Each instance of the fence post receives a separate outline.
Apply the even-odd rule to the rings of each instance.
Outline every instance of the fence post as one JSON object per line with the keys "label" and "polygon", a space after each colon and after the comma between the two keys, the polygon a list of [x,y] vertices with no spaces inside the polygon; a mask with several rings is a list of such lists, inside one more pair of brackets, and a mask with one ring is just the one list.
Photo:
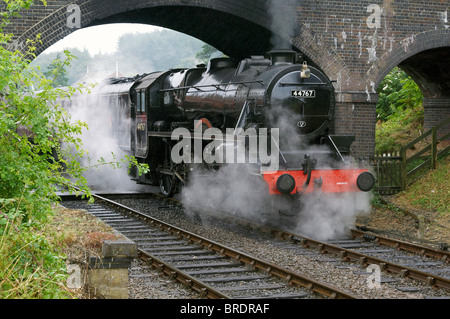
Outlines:
{"label": "fence post", "polygon": [[432,128],[432,136],[431,153],[431,169],[436,169],[437,167],[437,128],[436,126]]}
{"label": "fence post", "polygon": [[407,176],[406,161],[406,148],[402,147],[401,152],[400,150],[401,162],[401,169],[400,176],[401,182],[400,180],[401,185],[401,189],[402,191],[406,189],[406,180]]}

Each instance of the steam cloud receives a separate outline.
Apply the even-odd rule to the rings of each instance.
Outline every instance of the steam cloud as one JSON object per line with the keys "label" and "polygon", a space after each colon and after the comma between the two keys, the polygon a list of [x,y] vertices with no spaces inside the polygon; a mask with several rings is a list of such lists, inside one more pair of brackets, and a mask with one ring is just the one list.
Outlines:
{"label": "steam cloud", "polygon": [[81,121],[87,123],[89,129],[83,129],[83,133],[81,137],[83,148],[89,153],[80,160],[84,167],[89,167],[84,175],[90,187],[95,191],[123,192],[128,191],[136,191],[142,188],[131,180],[127,172],[127,165],[122,164],[120,169],[107,164],[97,165],[100,161],[107,163],[116,162],[124,156],[125,152],[118,147],[117,136],[114,136],[112,128],[112,116],[110,106],[103,103],[99,96],[100,87],[96,87],[90,94],[85,93],[76,97],[69,111],[72,121]]}
{"label": "steam cloud", "polygon": [[274,49],[290,49],[290,47],[286,47],[286,42],[278,36],[275,33],[282,35],[291,43],[295,35],[295,31],[298,27],[298,19],[296,14],[297,0],[269,0],[267,4],[267,10],[271,18],[271,30],[273,30],[273,35],[271,39],[271,43]]}

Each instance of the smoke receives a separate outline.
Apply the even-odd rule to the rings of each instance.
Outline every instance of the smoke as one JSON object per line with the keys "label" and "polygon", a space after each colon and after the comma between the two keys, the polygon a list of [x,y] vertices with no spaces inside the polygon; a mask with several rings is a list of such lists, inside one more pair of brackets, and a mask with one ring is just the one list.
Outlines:
{"label": "smoke", "polygon": [[[271,29],[273,33],[271,40],[272,47],[278,49],[290,49],[290,43],[294,37],[298,27],[298,19],[296,14],[297,6],[297,0],[269,0],[267,4],[267,9],[269,14],[271,18]],[[280,34],[283,38],[279,37]]]}
{"label": "smoke", "polygon": [[304,208],[298,216],[297,225],[294,231],[308,237],[311,237],[320,240],[328,240],[342,238],[348,235],[351,228],[354,228],[354,224],[357,216],[370,212],[370,193],[359,193],[352,193],[336,194],[328,193],[315,193],[303,195],[302,200]]}
{"label": "smoke", "polygon": [[187,186],[182,188],[181,197],[185,207],[202,207],[219,211],[235,216],[257,221],[260,217],[267,207],[267,188],[264,181],[258,176],[249,174],[251,169],[250,164],[225,164],[216,172],[201,170],[192,175]]}
{"label": "smoke", "polygon": [[[72,121],[80,121],[84,122],[88,125],[88,129],[83,129],[81,138],[83,147],[88,153],[81,160],[82,165],[88,169],[84,174],[89,186],[95,191],[121,192],[130,191],[136,191],[140,189],[139,185],[128,176],[126,164],[117,165],[126,153],[118,146],[118,133],[114,134],[113,126],[117,124],[113,122],[113,117],[111,105],[104,103],[104,99],[99,98],[99,92],[102,88],[97,86],[90,94],[86,93],[76,96],[73,100],[70,109],[68,109]],[[124,126],[131,128],[131,121]]]}
{"label": "smoke", "polygon": [[271,109],[267,114],[267,120],[271,127],[275,128],[279,128],[280,132],[280,148],[284,150],[293,149],[293,150],[304,149],[307,147],[307,143],[301,135],[297,133],[298,129],[297,124],[299,121],[303,120],[303,115],[298,111],[286,108],[281,105],[273,105]]}

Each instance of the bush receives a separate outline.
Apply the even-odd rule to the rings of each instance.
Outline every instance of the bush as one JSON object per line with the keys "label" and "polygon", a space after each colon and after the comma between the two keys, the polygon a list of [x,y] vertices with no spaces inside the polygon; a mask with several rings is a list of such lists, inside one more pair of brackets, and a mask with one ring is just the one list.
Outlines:
{"label": "bush", "polygon": [[[55,81],[61,81],[60,76],[74,57],[66,50],[65,57],[54,62],[47,78],[35,67],[29,66],[35,50],[32,40],[27,42],[27,52],[11,52],[6,49],[11,41],[13,35],[4,33],[3,29],[9,22],[10,17],[18,14],[20,9],[29,7],[34,1],[28,0],[8,0],[5,12],[1,12],[0,37],[0,235],[0,298],[62,298],[70,296],[65,288],[66,268],[62,256],[50,245],[43,235],[37,234],[47,220],[47,216],[53,213],[52,205],[59,199],[57,192],[63,187],[74,186],[89,197],[90,190],[85,179],[82,175],[86,168],[82,167],[79,160],[84,154],[81,141],[81,132],[87,125],[81,122],[72,122],[68,114],[57,101],[69,98],[74,94],[89,91],[90,86],[55,88]],[[135,158],[128,157],[111,164],[116,167],[123,163],[132,163],[137,165],[140,172],[145,173],[148,166],[137,164]],[[40,91],[36,93],[31,87],[39,87]]]}
{"label": "bush", "polygon": [[377,116],[378,120],[384,122],[410,108],[414,108],[421,105],[423,100],[423,95],[420,89],[414,81],[403,71],[397,67],[396,67],[385,77],[378,88],[379,98],[377,105]]}
{"label": "bush", "polygon": [[[52,205],[58,197],[56,193],[61,185],[76,185],[89,195],[89,189],[85,180],[82,176],[83,169],[77,160],[82,154],[80,135],[84,124],[79,122],[71,123],[69,116],[57,102],[59,98],[67,97],[84,88],[53,89],[51,80],[47,80],[37,69],[30,67],[29,63],[34,51],[33,43],[28,41],[28,51],[24,53],[18,51],[12,52],[6,49],[13,35],[3,33],[3,29],[8,23],[10,17],[16,15],[21,8],[30,6],[33,1],[7,1],[7,10],[1,13],[0,40],[0,201],[0,298],[67,298],[68,294],[64,287],[66,268],[63,259],[48,243],[45,238],[37,233],[48,214],[52,214]],[[54,80],[63,68],[68,65],[73,57],[66,51],[66,59],[54,63]],[[33,92],[30,88],[37,83],[41,89],[39,93]],[[70,146],[62,150],[60,142]]]}
{"label": "bush", "polygon": [[396,67],[387,75],[378,88],[379,100],[377,104],[377,118],[378,120],[376,128],[376,152],[382,152],[399,151],[402,146],[423,133],[423,124],[424,112],[422,104],[423,96],[417,84],[403,71]]}
{"label": "bush", "polygon": [[423,128],[424,110],[422,105],[407,109],[394,115],[390,116],[389,120],[383,122],[379,121],[376,126],[376,152],[381,152],[398,151],[406,144],[416,137],[420,136],[423,132]]}

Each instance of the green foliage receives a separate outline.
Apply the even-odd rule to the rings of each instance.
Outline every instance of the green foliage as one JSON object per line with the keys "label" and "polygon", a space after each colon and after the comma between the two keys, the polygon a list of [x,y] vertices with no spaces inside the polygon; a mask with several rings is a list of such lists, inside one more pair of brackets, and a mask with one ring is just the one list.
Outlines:
{"label": "green foliage", "polygon": [[[80,135],[85,124],[79,122],[71,123],[69,116],[57,101],[71,95],[77,90],[82,90],[83,87],[62,89],[56,89],[52,87],[54,79],[49,80],[29,66],[29,62],[22,53],[9,51],[0,47],[0,90],[3,94],[0,104],[0,151],[2,155],[0,159],[0,198],[21,198],[20,204],[26,221],[31,216],[38,219],[44,218],[51,208],[50,204],[56,199],[57,186],[72,183],[89,193],[86,183],[82,176],[83,169],[77,160],[82,153]],[[66,60],[55,62],[55,69],[62,69],[73,57],[66,51]],[[36,94],[28,89],[33,85],[33,79],[39,79],[39,86],[42,90]],[[71,146],[66,149],[61,148],[61,143]],[[27,55],[32,53],[31,47]],[[78,153],[72,152],[73,147]]]}
{"label": "green foliage", "polygon": [[[117,62],[120,73],[126,76],[131,76],[148,72],[167,70],[173,68],[185,68],[192,67],[200,62],[205,63],[213,56],[220,56],[221,52],[197,39],[185,35],[171,30],[163,30],[146,34],[126,34],[120,37],[117,46],[117,51],[111,54],[98,54],[92,57],[87,50],[82,51],[73,48],[69,50],[77,59],[77,63],[67,69],[67,75],[69,85],[81,81],[81,82],[86,78],[90,80],[97,75],[104,78],[115,72]],[[40,54],[32,63],[43,70],[47,70],[59,53]]]}
{"label": "green foliage", "polygon": [[220,53],[217,49],[210,45],[206,44],[205,43],[202,47],[202,51],[198,52],[195,57],[202,62],[206,64],[215,54]]}
{"label": "green foliage", "polygon": [[[67,76],[69,84],[77,83],[79,81],[83,81],[86,77],[89,81],[98,75],[101,79],[105,78],[114,72],[117,64],[120,73],[126,76],[132,76],[139,74],[156,71],[166,70],[172,68],[193,67],[199,62],[195,57],[196,53],[202,50],[203,43],[199,40],[171,30],[163,30],[145,34],[126,34],[120,37],[117,44],[117,51],[111,54],[99,54],[91,56],[87,50],[82,51],[73,48],[69,50],[77,59],[77,63],[67,69]],[[43,70],[47,70],[52,61],[57,58],[57,53],[40,54],[32,63]]]}
{"label": "green foliage", "polygon": [[[21,8],[28,8],[33,1],[7,0],[7,11],[1,13],[0,42],[0,218],[0,298],[62,298],[69,297],[65,284],[67,273],[64,259],[47,241],[44,236],[39,234],[49,215],[53,213],[53,205],[58,199],[57,192],[64,186],[76,187],[88,197],[90,190],[82,174],[88,168],[82,167],[80,159],[86,153],[82,147],[81,137],[82,129],[88,127],[85,123],[71,120],[70,116],[58,101],[70,98],[74,94],[90,91],[91,85],[79,85],[75,87],[54,88],[66,84],[65,71],[75,57],[67,51],[52,63],[45,77],[37,67],[30,65],[30,59],[34,58],[35,47],[33,41],[27,41],[27,51],[23,53],[19,51],[12,52],[5,49],[11,41],[13,35],[4,33],[3,29],[9,22],[10,16],[16,16]],[[125,159],[116,159],[110,166],[119,166],[125,163],[138,166],[139,172],[146,173],[147,167],[138,163],[134,157],[125,157]],[[39,87],[39,92],[33,91],[31,87]]]}
{"label": "green foliage", "polygon": [[[52,85],[60,70],[67,66],[73,58],[67,51],[64,60],[55,62],[55,71],[49,80],[28,64],[35,50],[32,41],[27,41],[28,50],[24,53],[18,51],[12,52],[5,49],[12,39],[12,35],[3,33],[3,29],[8,23],[11,16],[17,15],[19,9],[29,7],[33,1],[17,1],[7,0],[7,10],[1,14],[2,20],[0,32],[0,110],[0,298],[61,298],[67,294],[62,288],[64,281],[65,265],[61,256],[50,247],[43,236],[37,233],[41,224],[52,211],[52,205],[57,198],[56,193],[59,185],[76,185],[89,195],[90,192],[82,175],[83,169],[77,160],[82,153],[79,135],[84,124],[79,122],[73,123],[63,108],[57,103],[58,99],[68,97],[76,91],[82,91],[82,87],[62,89],[53,89]],[[37,80],[41,91],[36,93],[29,89],[33,84]],[[61,142],[71,146],[66,149],[61,149]],[[71,149],[77,149],[78,153],[67,151]]]}
{"label": "green foliage", "polygon": [[51,84],[52,87],[64,87],[69,85],[69,81],[65,67],[71,65],[64,62],[68,62],[67,60],[62,62],[60,54],[58,52],[56,59],[56,60],[52,61],[50,65],[48,66],[47,71],[43,73],[46,78],[49,79],[54,79]]}
{"label": "green foliage", "polygon": [[410,108],[389,117],[389,120],[382,122],[378,122],[376,128],[376,151],[379,152],[400,151],[401,147],[409,142],[416,137],[420,136],[423,132],[423,125],[424,111],[422,105]]}
{"label": "green foliage", "polygon": [[438,169],[429,171],[421,180],[420,183],[415,183],[408,187],[407,191],[401,193],[400,196],[406,201],[414,205],[423,211],[430,212],[437,212],[448,221],[450,217],[450,196],[448,184],[448,181],[450,177],[450,157],[447,156],[438,160]]}
{"label": "green foliage", "polygon": [[[68,276],[64,258],[58,251],[51,247],[45,238],[37,232],[40,228],[22,225],[4,214],[1,220],[6,222],[0,229],[0,299],[15,299],[17,298],[28,299],[70,298],[71,296],[65,285]],[[5,207],[0,204],[0,212]]]}
{"label": "green foliage", "polygon": [[[90,65],[97,63],[93,59],[89,54],[87,50],[83,51],[73,48],[69,50],[72,55],[76,58],[76,63],[72,63],[70,66],[66,66],[64,70],[65,72],[64,77],[67,78],[67,82],[63,82],[61,86],[70,85],[76,83],[85,76],[88,70]],[[41,54],[32,61],[31,65],[35,66],[44,71],[44,75],[48,76],[47,75],[50,71],[55,69],[53,65],[54,60],[60,60],[62,52],[57,52],[55,53]],[[113,65],[113,62],[111,62],[111,69]],[[91,72],[96,70],[91,68]]]}
{"label": "green foliage", "polygon": [[376,129],[376,151],[381,152],[398,151],[405,144],[415,137],[419,136],[423,130],[423,121],[424,113],[422,104],[423,96],[420,89],[412,79],[403,71],[396,67],[385,78],[379,86],[379,101],[377,105],[377,115],[378,121]]}
{"label": "green foliage", "polygon": [[129,72],[135,74],[156,71],[167,70],[171,68],[186,67],[190,67],[194,66],[196,62],[193,58],[200,49],[204,42],[199,40],[171,30],[162,30],[146,34],[127,34],[120,37],[117,46],[117,51],[113,55],[114,61],[120,61],[120,66],[119,70],[125,70],[121,72]]}
{"label": "green foliage", "polygon": [[[34,50],[32,46],[26,54],[5,50],[13,35],[3,33],[3,29],[9,22],[10,17],[17,16],[20,9],[29,7],[33,1],[5,1],[7,10],[1,13],[0,42],[0,204],[0,298],[63,298],[68,296],[67,291],[61,287],[67,272],[62,258],[51,248],[43,237],[37,234],[38,220],[43,220],[51,210],[51,198],[55,198],[53,183],[64,182],[59,172],[60,166],[49,155],[53,149],[57,149],[58,138],[73,142],[75,133],[79,131],[79,125],[71,125],[67,123],[62,111],[54,103],[58,93],[50,90],[50,81],[38,76],[34,69],[28,67],[29,62],[24,56],[32,55]],[[36,97],[28,89],[35,77],[41,79],[44,91]],[[34,132],[27,136],[26,132]],[[28,40],[27,45],[33,44]]]}
{"label": "green foliage", "polygon": [[396,67],[387,75],[381,83],[378,90],[379,96],[379,100],[377,104],[377,116],[380,121],[385,121],[394,116],[398,115],[406,109],[416,107],[422,104],[423,96],[421,90],[413,80],[403,71],[397,67]]}

